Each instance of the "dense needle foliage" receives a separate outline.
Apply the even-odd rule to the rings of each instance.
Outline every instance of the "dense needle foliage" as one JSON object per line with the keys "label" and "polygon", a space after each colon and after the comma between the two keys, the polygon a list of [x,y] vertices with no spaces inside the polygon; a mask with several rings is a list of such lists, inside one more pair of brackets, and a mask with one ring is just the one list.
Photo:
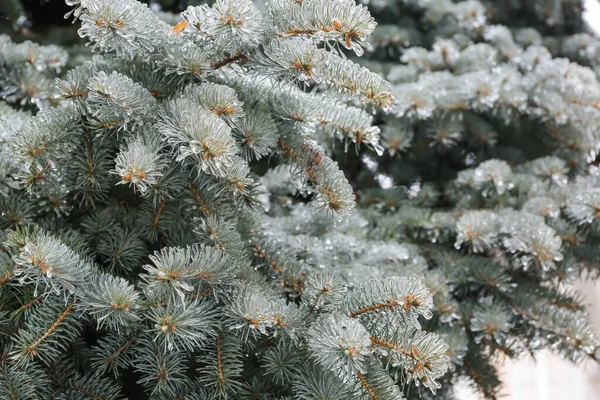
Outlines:
{"label": "dense needle foliage", "polygon": [[33,29],[19,0],[1,4],[15,31],[0,38],[0,399],[356,399],[453,398],[453,384],[465,379],[487,398],[496,399],[501,389],[495,369],[504,357],[514,358],[548,348],[577,363],[598,361],[600,345],[587,319],[581,296],[568,287],[576,278],[597,278],[600,240],[600,84],[596,70],[600,46],[581,20],[581,2],[556,0],[493,2],[437,0],[382,0],[357,3],[353,0],[218,0],[208,3],[153,2],[150,7],[135,0],[66,0],[80,39],[88,45],[40,44],[23,38]]}

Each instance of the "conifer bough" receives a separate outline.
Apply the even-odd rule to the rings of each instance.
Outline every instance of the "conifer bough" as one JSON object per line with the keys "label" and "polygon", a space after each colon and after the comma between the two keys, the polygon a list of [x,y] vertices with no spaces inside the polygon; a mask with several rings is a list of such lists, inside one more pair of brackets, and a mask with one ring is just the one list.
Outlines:
{"label": "conifer bough", "polygon": [[[592,39],[583,33],[563,39],[562,46],[543,48],[541,35],[531,28],[509,30],[504,9],[488,9],[478,1],[416,0],[356,4],[354,0],[268,0],[262,8],[248,0],[217,0],[211,5],[192,5],[180,14],[167,13],[133,0],[67,0],[79,32],[94,54],[0,36],[0,343],[0,397],[12,399],[340,399],[388,400],[411,398],[451,398],[456,379],[467,379],[488,398],[496,398],[499,382],[490,361],[496,353],[513,357],[548,347],[577,362],[598,358],[599,347],[578,294],[564,285],[584,271],[596,276],[600,198],[596,166],[599,87],[595,71],[574,62],[593,66]],[[538,137],[529,132],[541,133],[550,143],[534,152],[526,146]],[[567,23],[569,15],[557,13],[539,25]],[[390,189],[372,188],[376,182],[398,184]],[[552,57],[563,50],[573,61]],[[12,0],[9,16],[21,11]]]}

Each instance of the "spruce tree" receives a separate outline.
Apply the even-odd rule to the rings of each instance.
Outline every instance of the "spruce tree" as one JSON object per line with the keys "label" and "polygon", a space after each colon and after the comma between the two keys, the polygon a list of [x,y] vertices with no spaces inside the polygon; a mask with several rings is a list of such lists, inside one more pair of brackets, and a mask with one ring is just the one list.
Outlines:
{"label": "spruce tree", "polygon": [[[494,2],[435,0],[379,0],[358,4],[353,0],[217,0],[203,5],[193,1],[181,11],[169,0],[148,6],[135,0],[66,0],[78,34],[87,45],[40,44],[13,34],[0,36],[0,399],[366,399],[453,399],[453,384],[465,378],[489,400],[502,391],[496,368],[501,357],[519,358],[547,348],[577,363],[599,360],[600,344],[589,323],[582,297],[568,286],[576,279],[598,277],[600,230],[600,83],[596,74],[599,43],[582,21],[580,0],[553,0]],[[17,30],[28,25],[21,3],[9,0],[3,11]]]}

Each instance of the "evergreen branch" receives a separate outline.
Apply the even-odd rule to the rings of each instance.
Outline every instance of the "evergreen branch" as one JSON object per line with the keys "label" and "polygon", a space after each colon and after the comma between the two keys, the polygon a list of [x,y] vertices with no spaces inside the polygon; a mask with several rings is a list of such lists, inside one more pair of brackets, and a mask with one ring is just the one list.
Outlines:
{"label": "evergreen branch", "polygon": [[345,300],[342,308],[351,319],[368,313],[389,310],[401,310],[416,318],[417,314],[430,318],[432,314],[430,310],[433,305],[432,295],[426,287],[418,279],[401,277],[396,277],[383,281],[375,280],[370,281],[356,288]]}
{"label": "evergreen branch", "polygon": [[[596,75],[599,45],[589,33],[551,37],[579,24],[577,13],[542,10],[526,2],[519,9],[487,8],[478,1],[417,1],[357,3],[353,0],[267,0],[263,11],[250,0],[221,0],[189,7],[180,15],[148,8],[136,0],[68,0],[82,36],[97,55],[0,37],[0,159],[0,327],[4,352],[0,357],[0,397],[24,399],[63,397],[116,400],[143,387],[143,399],[267,398],[391,400],[452,397],[452,384],[465,375],[485,397],[496,398],[500,382],[489,358],[494,355],[517,356],[547,347],[578,363],[599,358],[600,347],[577,293],[561,289],[574,275],[599,275],[600,195],[597,167],[600,83]],[[347,49],[360,56],[374,32],[367,61],[346,59]],[[375,17],[390,22],[398,14],[401,22],[375,29]],[[273,168],[268,158],[276,152],[284,163]],[[335,225],[324,214],[338,216]],[[426,386],[432,393],[410,389]],[[347,154],[353,143],[358,154]]]}
{"label": "evergreen branch", "polygon": [[84,396],[96,400],[119,400],[123,398],[117,385],[109,379],[97,377],[92,375],[87,377],[83,376],[75,375],[76,376],[69,380],[64,388],[64,393],[68,396],[79,397],[78,393],[80,393]]}
{"label": "evergreen branch", "polygon": [[220,333],[221,332],[217,331],[216,345],[217,359],[217,369],[219,378],[218,380],[218,384],[217,384],[220,388],[222,391],[224,387],[224,379],[222,362],[221,355],[221,340]]}
{"label": "evergreen branch", "polygon": [[269,11],[272,24],[271,30],[274,35],[287,36],[309,35],[317,40],[327,41],[331,40],[340,44],[347,49],[352,49],[358,55],[362,55],[362,44],[373,31],[376,24],[366,8],[356,4],[352,1],[345,1],[338,3],[335,7],[326,5],[316,0],[306,0],[289,8],[274,4]]}
{"label": "evergreen branch", "polygon": [[69,303],[65,309],[48,329],[31,344],[27,347],[27,351],[34,356],[38,355],[37,354],[37,349],[40,344],[57,329],[58,326],[64,321],[67,316],[71,311],[73,307],[78,301],[74,301]]}
{"label": "evergreen branch", "polygon": [[215,62],[212,64],[212,68],[216,70],[217,69],[221,68],[235,62],[242,60],[246,60],[247,56],[243,54],[239,53],[235,55],[230,57],[228,57],[223,59]]}
{"label": "evergreen branch", "polygon": [[198,203],[199,207],[200,205],[200,210],[207,216],[211,215],[211,213],[210,209],[200,193],[201,192],[197,189],[191,184],[188,186],[190,191]]}
{"label": "evergreen branch", "polygon": [[369,335],[365,328],[357,321],[338,314],[330,314],[321,317],[312,325],[308,332],[308,345],[312,355],[322,367],[335,373],[342,379],[354,375],[358,372],[367,372],[367,358],[371,353],[369,345]]}
{"label": "evergreen branch", "polygon": [[362,372],[358,371],[356,373],[359,380],[361,384],[367,392],[371,400],[378,400],[374,391],[369,385],[367,381],[361,373]]}
{"label": "evergreen branch", "polygon": [[163,344],[169,351],[183,349],[192,350],[200,345],[213,335],[213,331],[219,326],[218,315],[214,308],[214,305],[207,301],[194,301],[187,303],[169,303],[165,306],[160,304],[156,307],[151,308],[146,315],[148,319],[154,323],[155,341],[160,344]]}
{"label": "evergreen branch", "polygon": [[341,216],[349,215],[350,212],[355,205],[354,196],[352,189],[348,184],[342,172],[338,168],[335,162],[325,155],[322,148],[312,141],[290,142],[286,142],[284,138],[280,138],[279,143],[286,155],[294,160],[297,164],[303,168],[306,173],[315,183],[318,194],[314,201],[319,208],[323,208]]}
{"label": "evergreen branch", "polygon": [[24,329],[19,330],[14,339],[16,343],[16,349],[11,352],[10,357],[20,366],[26,366],[33,358],[38,358],[46,364],[50,363],[53,359],[64,347],[66,342],[72,341],[78,334],[81,326],[73,314],[73,307],[77,304],[78,300],[71,301],[66,306],[59,300],[58,302],[54,301],[50,304],[46,301],[46,308],[39,310],[36,316],[39,320],[37,323]]}
{"label": "evergreen branch", "polygon": [[133,329],[134,334],[122,335],[111,333],[99,341],[98,346],[94,348],[94,355],[92,359],[92,365],[97,369],[98,373],[105,373],[112,372],[113,376],[118,377],[120,370],[130,367],[132,364],[132,354],[134,350],[131,346],[141,337]]}
{"label": "evergreen branch", "polygon": [[129,285],[124,279],[107,275],[100,275],[92,279],[81,296],[81,308],[95,318],[99,327],[106,326],[119,332],[119,330],[127,327],[139,320],[139,316],[135,314],[138,307],[139,296],[133,287]]}
{"label": "evergreen branch", "polygon": [[213,341],[199,358],[205,365],[198,371],[203,373],[198,381],[214,396],[224,396],[230,393],[234,393],[241,388],[241,384],[237,379],[240,375],[242,371],[241,351],[242,352],[241,344],[238,339],[221,331],[217,331],[216,336]]}
{"label": "evergreen branch", "polygon": [[194,300],[195,300],[201,297],[211,294],[213,291],[212,287],[197,293],[191,294],[185,299],[189,301]]}
{"label": "evergreen branch", "polygon": [[164,196],[160,203],[157,212],[156,210],[156,214],[152,223],[152,226],[156,228],[158,226],[161,215],[164,209],[165,204],[167,200],[167,196]]}
{"label": "evergreen branch", "polygon": [[20,307],[17,310],[13,311],[13,316],[17,315],[23,312],[32,307],[43,299],[43,296],[38,296],[31,299],[31,300],[24,304]]}
{"label": "evergreen branch", "polygon": [[151,395],[166,396],[175,396],[191,384],[189,378],[185,375],[184,354],[176,351],[169,351],[165,352],[150,340],[145,339],[139,343],[149,351],[136,353],[135,364],[136,370],[141,373],[141,377],[137,382],[142,384]]}

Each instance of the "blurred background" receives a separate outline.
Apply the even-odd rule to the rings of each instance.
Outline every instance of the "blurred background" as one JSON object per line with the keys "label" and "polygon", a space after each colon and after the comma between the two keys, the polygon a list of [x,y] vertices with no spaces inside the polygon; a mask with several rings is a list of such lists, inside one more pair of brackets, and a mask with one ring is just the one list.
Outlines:
{"label": "blurred background", "polygon": [[[531,357],[513,361],[506,359],[498,359],[500,367],[503,384],[502,398],[506,400],[600,400],[600,366],[589,362],[578,367],[548,351],[537,353],[535,360]],[[585,298],[589,308],[590,317],[598,333],[600,334],[600,284],[591,282],[579,282],[575,286]],[[474,394],[470,389],[466,381],[458,386],[457,400],[480,400],[479,396]]]}
{"label": "blurred background", "polygon": [[[505,384],[504,392],[509,400],[553,400],[566,399],[595,400],[600,398],[600,366],[589,363],[576,367],[570,363],[548,352],[539,353],[536,361],[530,358],[521,360],[517,362],[506,362],[503,367],[503,380]],[[600,333],[600,285],[583,282],[575,286],[585,296],[589,307],[590,317],[598,333]],[[600,23],[600,15],[596,16]]]}

